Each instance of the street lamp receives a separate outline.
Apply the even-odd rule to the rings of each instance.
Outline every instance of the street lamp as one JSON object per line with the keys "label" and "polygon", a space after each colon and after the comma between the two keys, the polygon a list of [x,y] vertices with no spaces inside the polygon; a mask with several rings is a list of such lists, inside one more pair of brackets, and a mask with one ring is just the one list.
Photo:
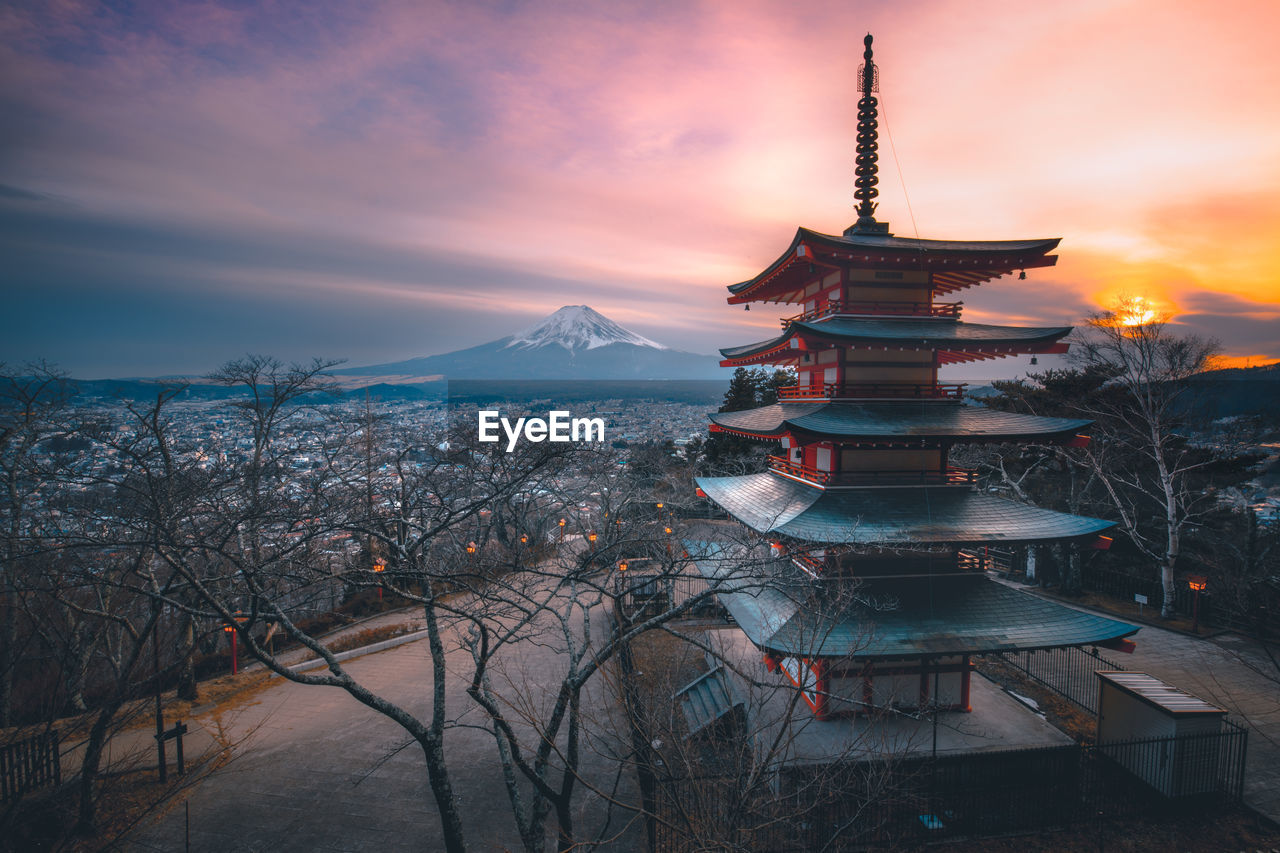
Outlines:
{"label": "street lamp", "polygon": [[[379,561],[374,564],[373,569],[374,573],[380,573],[384,572],[386,567],[384,562]],[[378,589],[378,596],[380,602],[383,598],[383,586],[379,578]]]}
{"label": "street lamp", "polygon": [[1195,594],[1193,606],[1193,632],[1198,632],[1198,616],[1200,595],[1207,585],[1207,578],[1204,576],[1188,576],[1188,581],[1189,587]]}
{"label": "street lamp", "polygon": [[472,541],[467,544],[466,548],[466,552],[470,555],[474,555],[477,551],[477,547],[476,542]]}
{"label": "street lamp", "polygon": [[[226,624],[223,630],[229,634],[231,657],[231,673],[234,677],[238,672],[237,629],[233,624]],[[236,622],[241,624],[247,621],[248,617],[243,615],[241,611],[237,611],[233,617]]]}
{"label": "street lamp", "polygon": [[625,573],[628,569],[628,564],[625,560],[619,562],[618,567],[619,571]]}

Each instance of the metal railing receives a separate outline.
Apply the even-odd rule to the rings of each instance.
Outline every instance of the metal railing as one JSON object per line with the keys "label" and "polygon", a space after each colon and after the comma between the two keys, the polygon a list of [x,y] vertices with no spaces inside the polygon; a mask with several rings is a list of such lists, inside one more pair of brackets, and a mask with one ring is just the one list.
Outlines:
{"label": "metal railing", "polygon": [[1099,689],[1096,670],[1125,670],[1125,667],[1103,657],[1096,648],[1066,647],[1053,649],[1031,650],[997,653],[996,657],[1089,712],[1096,714]]}
{"label": "metal railing", "polygon": [[769,781],[747,790],[741,776],[679,776],[655,761],[651,845],[655,851],[689,851],[719,847],[778,851],[851,850],[884,844],[915,848],[933,841],[1033,832],[1120,818],[1165,814],[1184,808],[1189,798],[1207,812],[1240,801],[1248,732],[1229,722],[1221,733],[1107,743],[1018,749],[942,756],[909,755],[871,761],[784,766]]}

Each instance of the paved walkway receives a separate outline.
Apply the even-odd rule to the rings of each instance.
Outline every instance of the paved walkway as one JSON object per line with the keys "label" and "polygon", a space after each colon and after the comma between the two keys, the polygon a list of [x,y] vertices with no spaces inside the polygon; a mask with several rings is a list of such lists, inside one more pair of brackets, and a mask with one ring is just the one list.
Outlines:
{"label": "paved walkway", "polygon": [[[281,680],[240,707],[217,709],[195,720],[207,730],[223,729],[237,744],[233,761],[201,784],[189,797],[192,851],[376,851],[441,850],[439,818],[428,786],[422,752],[398,725],[360,704],[342,689],[301,685]],[[492,736],[482,728],[485,720],[465,692],[470,656],[454,643],[448,657],[452,674],[445,700],[455,727],[447,731],[445,750],[469,848],[478,850],[521,848]],[[418,641],[349,661],[345,668],[355,679],[424,719],[430,712],[430,668],[426,641]],[[543,705],[542,684],[558,682],[563,663],[555,642],[523,643],[503,656],[503,670],[494,677],[521,687],[533,707]],[[629,750],[614,733],[626,731],[609,713],[613,705],[600,686],[583,704],[600,710],[592,736],[582,745],[584,774],[607,791],[613,788],[617,754]],[[186,828],[183,810],[179,809],[131,839],[127,850],[182,850]],[[581,790],[576,818],[582,837],[593,837],[607,822],[613,833],[626,829],[628,816],[606,809],[600,796]],[[611,849],[640,849],[643,832],[634,824]],[[635,800],[633,773],[620,779],[620,798]]]}
{"label": "paved walkway", "polygon": [[[1138,647],[1132,655],[1110,651],[1105,655],[1128,670],[1144,672],[1229,711],[1236,720],[1245,723],[1249,730],[1244,793],[1245,803],[1275,821],[1280,823],[1280,672],[1254,640],[1237,634],[1224,634],[1209,638],[1201,638],[1144,624],[1133,639]],[[1094,611],[1117,618],[1115,614]],[[1032,589],[1012,583],[1022,589]]]}
{"label": "paved walkway", "polygon": [[[308,687],[281,680],[239,707],[217,708],[193,721],[193,736],[209,743],[216,731],[237,743],[233,763],[202,783],[190,797],[192,851],[232,851],[441,850],[438,817],[427,786],[422,755],[402,729],[335,688]],[[1147,625],[1137,635],[1134,655],[1113,654],[1128,669],[1147,672],[1227,709],[1250,728],[1245,802],[1280,822],[1280,675],[1251,640],[1231,635],[1205,640]],[[449,686],[447,702],[457,725],[447,736],[446,750],[470,848],[479,850],[520,848],[491,735],[479,727],[484,721],[464,692],[467,659],[456,649],[449,660],[456,676]],[[429,669],[425,642],[414,642],[348,662],[348,671],[363,683],[421,716],[429,713]],[[512,683],[546,684],[563,665],[556,644],[527,643],[508,657],[506,675]],[[621,743],[613,734],[621,722],[606,718],[614,704],[603,694],[589,700],[601,711],[604,724],[586,750],[586,771],[608,790]],[[128,850],[181,850],[186,827],[180,809],[132,839]],[[588,793],[579,804],[580,827],[595,832],[607,813],[599,797]],[[641,849],[644,835],[635,824],[612,849]],[[635,798],[632,773],[620,778],[623,797]],[[376,623],[408,618],[406,614],[383,614]],[[614,812],[611,826],[618,827],[627,819]]]}

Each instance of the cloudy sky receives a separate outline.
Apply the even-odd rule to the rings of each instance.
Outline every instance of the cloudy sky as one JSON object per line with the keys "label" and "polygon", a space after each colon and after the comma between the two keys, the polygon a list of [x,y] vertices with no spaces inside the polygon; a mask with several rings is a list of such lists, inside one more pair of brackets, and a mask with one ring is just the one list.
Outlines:
{"label": "cloudy sky", "polygon": [[298,360],[320,355],[369,364],[452,350],[506,335],[565,304],[586,303],[636,331],[671,346],[703,352],[770,336],[782,312],[727,307],[724,286],[754,275],[785,249],[798,224],[835,234],[851,223],[855,83],[863,35],[871,30],[882,75],[881,208],[896,234],[945,239],[1063,238],[1058,267],[964,292],[968,321],[1072,324],[1121,295],[1146,296],[1171,313],[1177,329],[1217,337],[1240,364],[1280,357],[1280,49],[1280,6],[1268,0],[1193,2],[742,2],[122,2],[21,1],[0,7],[0,362],[47,359],[82,377],[201,373],[247,351]]}

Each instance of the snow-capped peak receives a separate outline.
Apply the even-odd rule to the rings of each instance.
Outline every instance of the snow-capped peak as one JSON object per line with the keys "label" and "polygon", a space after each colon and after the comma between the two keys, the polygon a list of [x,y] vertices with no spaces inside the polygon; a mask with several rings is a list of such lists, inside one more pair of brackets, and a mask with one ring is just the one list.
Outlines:
{"label": "snow-capped peak", "polygon": [[557,345],[571,351],[592,349],[616,343],[624,343],[663,350],[667,347],[628,330],[585,305],[563,307],[532,326],[516,333],[506,346],[528,349]]}

